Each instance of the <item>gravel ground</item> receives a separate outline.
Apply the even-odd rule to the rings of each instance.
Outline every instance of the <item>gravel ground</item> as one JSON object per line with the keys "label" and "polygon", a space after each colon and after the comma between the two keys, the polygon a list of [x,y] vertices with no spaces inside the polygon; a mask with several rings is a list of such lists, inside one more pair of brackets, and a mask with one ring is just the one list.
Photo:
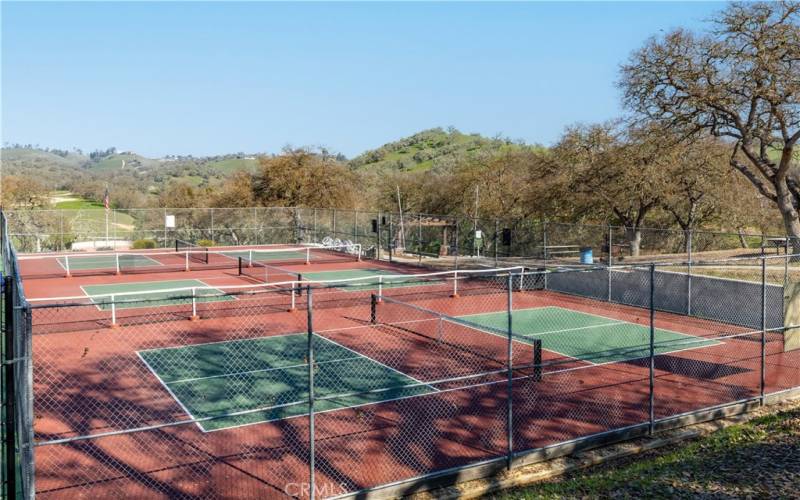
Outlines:
{"label": "gravel ground", "polygon": [[732,426],[706,437],[567,474],[558,479],[489,496],[496,499],[529,498],[691,498],[714,499],[747,498],[800,498],[800,407],[760,417],[743,424]]}

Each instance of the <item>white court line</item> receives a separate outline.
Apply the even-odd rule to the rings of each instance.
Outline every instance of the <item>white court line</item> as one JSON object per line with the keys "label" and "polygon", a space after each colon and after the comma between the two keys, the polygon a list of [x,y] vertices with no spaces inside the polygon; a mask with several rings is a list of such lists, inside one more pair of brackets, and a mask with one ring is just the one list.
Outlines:
{"label": "white court line", "polygon": [[[77,261],[84,261],[106,257],[112,258],[112,265],[108,266],[84,268],[76,268],[70,265],[70,271],[87,271],[105,269],[116,269],[116,254],[94,255],[83,255],[79,254],[73,255],[62,255],[55,257],[58,264],[63,270],[67,271],[67,268],[64,264],[62,259]],[[144,254],[124,254],[127,255],[132,255],[137,258],[143,257],[153,263],[159,266],[164,266],[164,264],[151,258]],[[152,266],[152,264],[148,264],[148,266]]]}
{"label": "white court line", "polygon": [[219,341],[215,341],[193,344],[176,345],[176,346],[159,347],[141,350],[138,352],[143,352],[172,349],[181,349],[190,348],[198,346],[220,344],[238,342],[245,342],[262,339],[267,339],[275,337],[284,337],[298,335],[308,335],[305,333],[298,333],[290,333],[260,337],[256,337],[237,339],[232,339]]}
{"label": "white court line", "polygon": [[[173,392],[165,382],[161,378],[158,374],[150,365],[141,355],[139,351],[137,351],[136,354],[150,371],[156,378],[162,386],[182,409],[189,417],[192,420],[196,420],[196,418]],[[202,432],[206,432],[200,422],[194,422]]]}
{"label": "white court line", "polygon": [[[172,283],[192,281],[200,284],[197,288],[204,290],[215,290],[220,293],[219,297],[229,297],[235,300],[239,300],[237,297],[225,294],[222,290],[217,289],[201,280],[197,279],[189,280],[171,280],[159,281],[135,282],[135,284],[144,283]],[[169,296],[155,299],[156,301],[167,300],[175,300],[179,298],[183,300],[189,300],[189,302],[182,304],[152,304],[142,305],[138,307],[127,307],[123,306],[122,309],[132,309],[154,307],[162,307],[191,304],[191,296],[183,296],[171,298]],[[85,290],[83,285],[79,285],[81,290],[100,311],[107,312],[100,305],[111,305],[107,302],[95,302],[94,297],[109,297],[119,295],[112,293],[91,295]],[[139,301],[122,302],[122,304],[133,304],[144,301],[149,302],[154,299],[144,299]],[[84,285],[86,286],[115,286],[128,284],[130,283],[115,283],[117,284],[97,285]],[[211,297],[215,297],[215,295],[200,295],[195,298]],[[177,289],[164,289],[163,292],[169,292]],[[162,290],[151,290],[154,295]],[[186,287],[187,291],[193,287]],[[119,292],[124,296],[125,292]],[[202,299],[201,302],[209,302]],[[219,301],[210,301],[214,303]],[[223,301],[229,300],[225,298]]]}
{"label": "white court line", "polygon": [[[140,354],[140,352],[156,351],[164,349],[172,349],[189,348],[200,345],[218,344],[232,342],[242,342],[273,338],[274,337],[283,337],[299,335],[307,336],[307,333],[292,333],[265,337],[256,337],[249,339],[237,339],[196,344],[185,346],[179,346],[160,348],[156,348],[138,351],[137,354],[147,366],[150,371],[154,373],[159,381],[190,417],[192,420],[196,419],[168,386],[168,383],[164,382]],[[400,375],[404,378],[412,381],[431,391],[427,394],[439,392],[439,390],[424,382],[361,353],[359,353],[339,343],[319,335],[315,333],[314,336],[335,346],[356,354],[353,358],[344,358],[347,359],[364,359],[373,364],[381,366]],[[302,412],[304,413],[274,419],[260,420],[243,424],[212,429],[207,430],[203,427],[202,422],[194,422],[203,433],[213,432],[258,424],[275,421],[284,420],[291,418],[304,417],[308,415],[307,411]],[[379,400],[356,405],[345,406],[314,412],[316,414],[370,405],[379,404],[420,396],[426,394],[415,394],[413,395]],[[214,420],[223,420],[226,418],[239,418],[238,417],[222,417]],[[274,368],[274,370],[281,370],[289,367]],[[410,387],[405,390],[413,390],[417,387]],[[266,407],[263,412],[269,411],[271,409]],[[307,366],[308,362],[304,364],[295,366]],[[230,375],[236,375],[236,373],[231,373]],[[337,361],[332,359],[330,362]]]}
{"label": "white court line", "polygon": [[[700,345],[672,351],[660,352],[656,354],[657,356],[690,350],[710,347],[724,343],[716,340],[706,340],[698,336],[674,331],[656,327],[656,331],[661,331],[670,333],[687,338],[699,339],[698,343],[706,342],[706,345]],[[517,312],[548,309],[556,309],[568,312],[574,314],[580,314],[605,319],[613,319],[608,317],[586,312],[569,309],[557,306],[545,306],[541,307],[527,308],[513,310],[512,313]],[[621,361],[612,361],[596,363],[588,359],[569,355],[549,347],[542,346],[543,350],[547,350],[560,355],[564,357],[573,359],[593,365],[599,366],[611,363],[616,363],[643,358],[627,358]],[[477,313],[458,317],[483,316],[507,314],[503,311],[497,311],[485,313]],[[643,325],[627,321],[621,320],[619,324],[624,324],[635,325],[649,330],[649,325]],[[533,335],[541,335],[536,333],[525,334],[515,334],[526,338]],[[565,333],[573,330],[567,329],[562,331]],[[591,327],[600,326],[609,326],[607,325],[595,325]]]}
{"label": "white court line", "polygon": [[[175,380],[168,383],[171,384],[175,384],[192,382],[204,380],[251,374],[291,369],[301,367],[308,366],[308,362],[304,363],[261,369],[226,373],[224,374]],[[316,365],[343,362],[362,358],[354,356],[354,357],[315,362]]]}
{"label": "white court line", "polygon": [[325,337],[314,334],[318,337],[334,345],[342,348],[357,355],[369,360],[374,363],[382,366],[401,375],[418,383],[423,384],[430,389],[435,392],[439,390],[427,384],[423,381],[411,376],[392,367],[380,362],[375,359],[353,350],[339,343]]}
{"label": "white court line", "polygon": [[557,330],[546,331],[542,332],[520,333],[523,337],[536,336],[541,336],[553,334],[564,333],[569,333],[575,331],[612,326],[627,324],[634,324],[624,321],[620,321],[618,322],[601,324]]}

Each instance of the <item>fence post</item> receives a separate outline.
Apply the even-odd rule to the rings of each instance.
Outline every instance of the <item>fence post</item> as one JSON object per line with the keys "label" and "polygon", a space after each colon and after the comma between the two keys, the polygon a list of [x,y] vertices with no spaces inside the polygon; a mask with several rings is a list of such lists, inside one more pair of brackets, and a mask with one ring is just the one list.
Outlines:
{"label": "fence post", "polygon": [[164,243],[163,248],[168,248],[169,246],[167,242],[168,238],[168,229],[166,224],[167,210],[168,209],[164,208],[163,213],[164,234]]}
{"label": "fence post", "polygon": [[376,218],[377,224],[376,243],[375,250],[376,248],[375,257],[376,260],[380,261],[382,256],[382,247],[381,249],[382,241],[381,235],[382,233],[382,212],[378,210]]}
{"label": "fence post", "polygon": [[389,263],[393,262],[393,257],[394,237],[393,222],[393,218],[391,214],[389,214],[389,230],[388,241]]}
{"label": "fence post", "polygon": [[3,299],[5,310],[4,352],[5,356],[3,369],[6,395],[5,408],[5,459],[5,475],[7,498],[15,498],[16,492],[16,428],[14,419],[16,414],[15,402],[17,382],[14,378],[14,365],[12,361],[15,357],[14,344],[16,332],[14,304],[14,289],[15,285],[13,276],[5,276],[4,281],[4,295]]}
{"label": "fence post", "polygon": [[458,271],[459,249],[459,222],[457,218],[455,218],[455,245],[454,249],[455,253],[454,260],[454,269]]}
{"label": "fence post", "polygon": [[422,260],[422,214],[418,214],[418,224],[417,239],[418,263],[421,264]]}
{"label": "fence post", "polygon": [[655,413],[654,408],[655,401],[654,394],[655,372],[654,356],[655,330],[654,322],[655,310],[654,304],[655,288],[654,277],[655,279],[655,264],[650,263],[650,288],[649,311],[649,322],[650,326],[649,339],[649,433],[651,436],[654,432]]}
{"label": "fence post", "polygon": [[512,295],[513,279],[512,274],[509,270],[507,278],[507,336],[508,340],[507,347],[507,447],[507,469],[512,469],[513,451],[513,354],[513,346],[512,342],[513,334],[513,302]]}
{"label": "fence post", "polygon": [[307,351],[308,373],[308,396],[309,418],[309,495],[312,500],[315,498],[315,426],[314,403],[314,366],[315,362],[314,358],[313,329],[313,303],[312,288],[308,284],[306,297],[307,301]]}
{"label": "fence post", "polygon": [[763,406],[765,402],[766,368],[766,321],[766,258],[762,256],[761,263],[761,279],[762,283],[761,298],[761,351],[760,382],[760,404]]}
{"label": "fence post", "polygon": [[613,230],[611,225],[609,223],[608,228],[608,239],[607,237],[608,245],[607,272],[607,301],[610,302],[612,301],[612,284],[613,246]]}
{"label": "fence post", "polygon": [[[257,246],[260,242],[259,235],[261,232],[260,230],[258,216],[256,207],[253,207],[253,226],[254,242]],[[238,243],[238,241],[234,243]]]}
{"label": "fence post", "polygon": [[790,252],[789,245],[790,236],[787,234],[785,241],[785,251],[784,274],[784,288],[788,283],[789,256]]}
{"label": "fence post", "polygon": [[692,256],[693,248],[693,232],[690,228],[687,232],[687,255],[688,259],[687,264],[687,294],[686,315],[692,315],[692,264],[693,254]]}
{"label": "fence post", "polygon": [[498,266],[498,242],[499,220],[495,218],[495,224],[493,241],[494,251],[494,267],[497,268]]}
{"label": "fence post", "polygon": [[544,268],[544,289],[547,289],[548,282],[547,263],[547,247],[548,243],[547,232],[547,220],[545,219],[542,223],[543,228],[542,231],[542,245]]}
{"label": "fence post", "polygon": [[317,208],[313,208],[313,241],[314,243],[318,243],[317,222]]}

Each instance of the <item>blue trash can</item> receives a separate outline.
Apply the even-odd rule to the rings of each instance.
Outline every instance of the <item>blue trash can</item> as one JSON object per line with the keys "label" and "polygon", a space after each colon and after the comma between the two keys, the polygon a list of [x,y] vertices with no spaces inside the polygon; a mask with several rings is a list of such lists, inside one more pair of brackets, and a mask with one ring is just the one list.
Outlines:
{"label": "blue trash can", "polygon": [[580,264],[593,264],[593,253],[591,247],[580,247]]}

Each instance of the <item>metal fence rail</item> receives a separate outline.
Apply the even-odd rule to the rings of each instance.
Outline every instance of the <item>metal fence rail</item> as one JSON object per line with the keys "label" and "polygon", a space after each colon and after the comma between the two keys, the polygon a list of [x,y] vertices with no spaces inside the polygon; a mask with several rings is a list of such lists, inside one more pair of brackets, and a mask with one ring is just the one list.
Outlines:
{"label": "metal fence rail", "polygon": [[[509,241],[518,257],[540,258],[548,263],[486,270],[466,269],[468,262],[505,262],[498,248],[464,240],[463,234],[476,228],[416,214],[403,216],[404,239],[397,238],[398,217],[338,211],[275,209],[292,234],[310,244],[325,235],[375,248],[375,256],[410,264],[428,260],[447,261],[448,271],[321,282],[268,283],[279,288],[216,289],[213,296],[177,289],[166,301],[139,292],[98,302],[74,297],[28,302],[24,297],[11,236],[2,224],[4,283],[4,441],[7,446],[3,482],[7,493],[16,488],[27,498],[54,493],[98,497],[338,497],[365,493],[396,495],[447,479],[469,467],[487,474],[581,447],[653,432],[727,407],[742,411],[785,391],[800,389],[800,353],[790,345],[796,324],[784,314],[784,295],[792,291],[793,254],[717,259],[579,266],[572,257],[548,259],[544,247],[571,247],[594,238],[602,244],[607,228],[570,234],[569,227],[524,226],[527,237]],[[446,254],[423,239],[428,227],[441,234],[448,228]],[[479,229],[502,239],[504,224],[491,222]],[[216,232],[221,214],[213,212]]]}
{"label": "metal fence rail", "polygon": [[[84,249],[127,248],[135,240],[153,240],[159,247],[168,248],[177,238],[192,241],[204,240],[221,246],[281,243],[320,243],[326,237],[355,242],[385,258],[396,257],[439,266],[454,266],[458,256],[463,263],[476,262],[489,263],[504,259],[543,259],[553,264],[577,262],[580,248],[591,248],[596,260],[611,263],[634,259],[649,261],[666,259],[686,261],[746,255],[797,253],[797,243],[780,235],[709,231],[697,228],[688,231],[665,228],[629,228],[611,225],[580,224],[530,219],[514,220],[490,219],[453,215],[384,212],[380,211],[289,207],[253,207],[249,208],[174,208],[110,210],[107,224],[104,209],[66,210],[6,210],[11,237],[17,250],[23,252],[63,251]],[[167,225],[167,216],[173,216],[174,225]]]}

